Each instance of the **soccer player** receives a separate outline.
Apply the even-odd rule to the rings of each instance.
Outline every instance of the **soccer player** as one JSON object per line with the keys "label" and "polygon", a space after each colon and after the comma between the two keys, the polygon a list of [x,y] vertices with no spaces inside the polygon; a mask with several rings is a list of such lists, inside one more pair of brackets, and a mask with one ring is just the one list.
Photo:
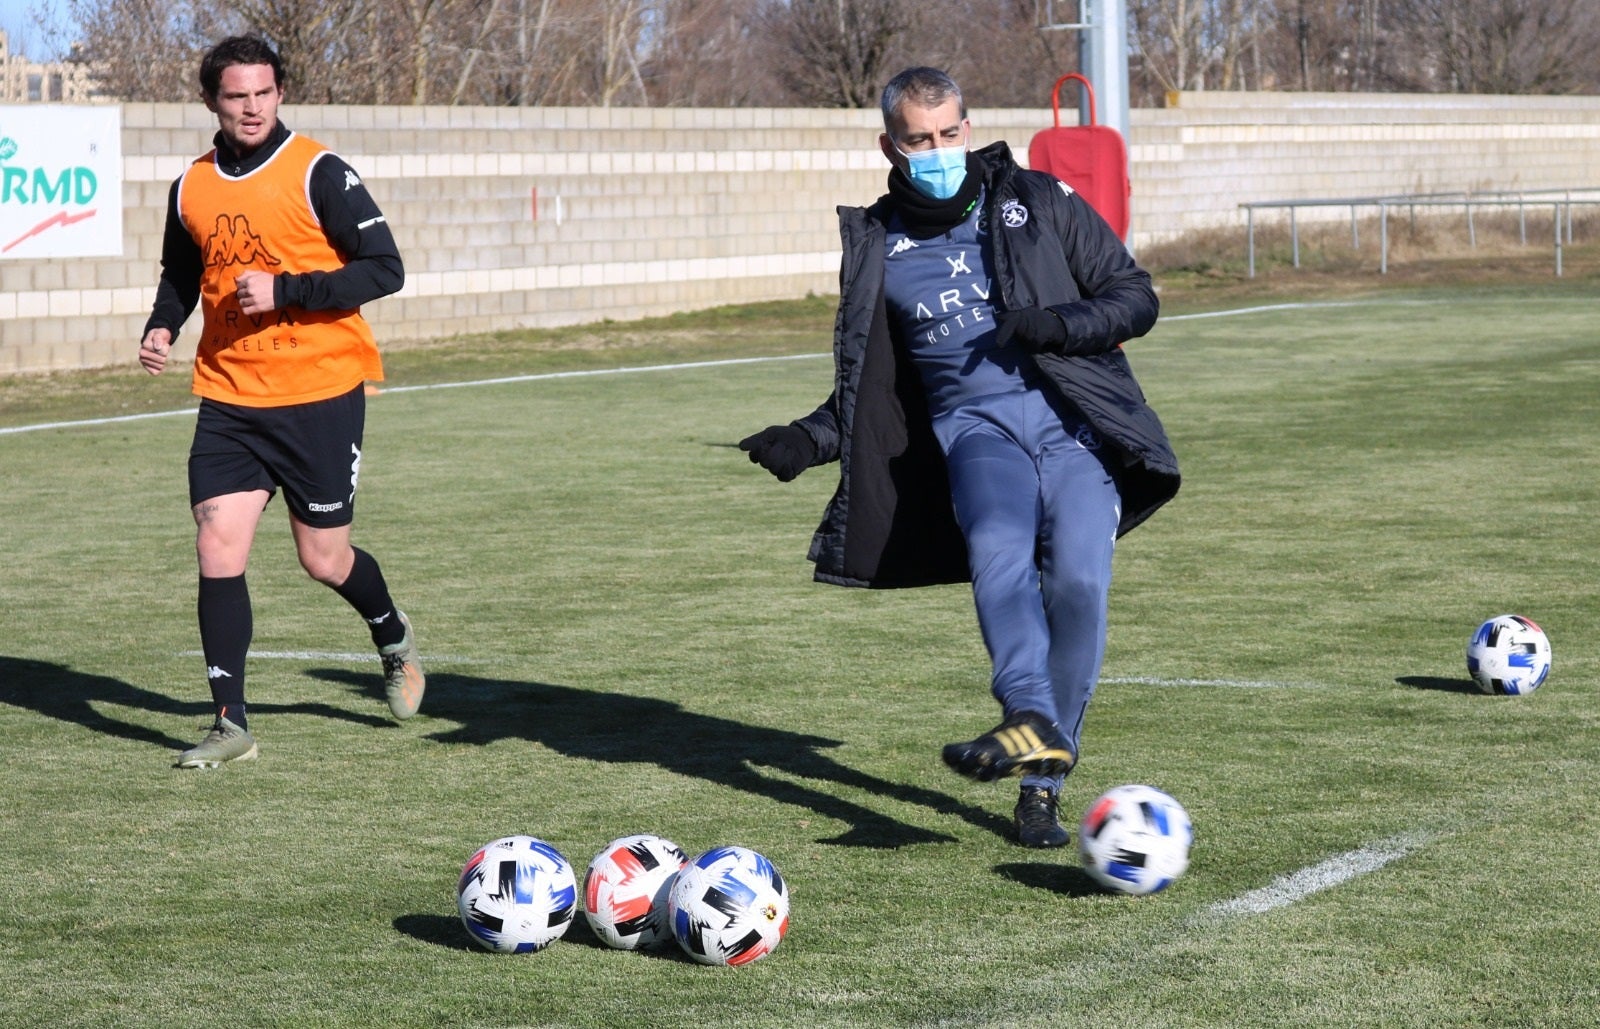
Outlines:
{"label": "soccer player", "polygon": [[216,720],[198,745],[178,755],[179,768],[209,768],[258,756],[245,705],[245,660],[252,634],[252,607],[244,573],[259,521],[275,490],[282,488],[299,561],[309,575],[336,591],[365,619],[381,659],[389,708],[397,720],[413,716],[423,697],[425,679],[409,619],[396,608],[377,561],[350,541],[363,435],[366,381],[384,377],[374,337],[358,308],[401,288],[404,266],[388,225],[354,169],[323,146],[288,129],[277,117],[284,94],[284,69],[278,54],[259,37],[237,36],[222,40],[203,57],[199,72],[202,99],[219,123],[213,150],[193,162],[170,189],[160,281],[138,355],[151,375],[164,370],[177,332],[199,302],[204,316],[191,381],[201,403],[188,462],[189,496],[197,531],[199,629]]}
{"label": "soccer player", "polygon": [[888,192],[869,208],[840,208],[843,251],[833,394],[805,418],[768,428],[740,442],[751,458],[784,482],[812,466],[839,460],[841,480],[810,547],[816,580],[842,585],[888,588],[970,580],[980,629],[992,662],[991,692],[1001,706],[1002,722],[977,738],[943,747],[943,758],[956,772],[981,780],[1020,776],[1014,823],[1018,841],[1032,847],[1063,846],[1070,837],[1059,821],[1059,790],[1078,757],[1082,722],[1098,678],[1103,652],[1114,541],[1172,498],[1180,484],[1176,458],[1120,347],[1154,326],[1159,305],[1150,280],[1105,221],[1074,190],[1047,174],[1019,168],[1003,141],[972,152],[971,128],[958,84],[936,68],[911,68],[894,77],[882,93],[880,149],[889,163]]}

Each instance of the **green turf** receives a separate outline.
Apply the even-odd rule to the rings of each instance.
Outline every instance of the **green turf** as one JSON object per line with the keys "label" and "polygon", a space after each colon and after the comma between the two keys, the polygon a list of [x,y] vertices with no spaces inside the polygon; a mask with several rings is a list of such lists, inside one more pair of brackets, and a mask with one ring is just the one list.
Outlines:
{"label": "green turf", "polygon": [[[1600,748],[1594,397],[1600,376],[1600,303],[1567,284],[1517,289],[1373,293],[1348,303],[1201,318],[1177,308],[1129,353],[1182,458],[1187,481],[1177,501],[1119,545],[1105,677],[1064,804],[1072,815],[1112,784],[1150,781],[1186,803],[1197,831],[1192,869],[1165,894],[1135,900],[1098,893],[1069,853],[1029,852],[1006,841],[1013,787],[967,783],[942,768],[936,747],[992,724],[985,661],[964,588],[874,594],[811,584],[803,553],[834,479],[830,468],[778,485],[732,447],[747,432],[806,412],[829,391],[825,301],[740,318],[616,328],[646,343],[576,349],[489,340],[500,360],[470,360],[474,341],[394,354],[388,391],[371,402],[356,539],[378,556],[432,663],[423,714],[397,727],[384,707],[359,621],[296,566],[278,500],[268,510],[250,572],[258,653],[249,686],[260,761],[204,774],[169,767],[209,718],[194,621],[192,531],[183,494],[189,415],[0,435],[0,896],[0,1025],[565,1026],[1061,1025],[1088,1026],[1593,1025]],[[581,924],[540,955],[499,957],[472,949],[453,909],[455,877],[477,844],[516,831],[545,837],[581,868],[612,837],[655,831],[693,851],[738,842],[770,856],[791,885],[792,929],[775,955],[737,971],[602,949]],[[1479,620],[1513,610],[1550,631],[1556,671],[1531,697],[1489,698],[1468,688],[1462,650]],[[179,380],[61,376],[0,416],[0,426],[192,407]],[[1228,902],[1364,848],[1402,854],[1378,869],[1264,912],[1240,912]],[[795,360],[406,391],[407,384],[796,352]]]}

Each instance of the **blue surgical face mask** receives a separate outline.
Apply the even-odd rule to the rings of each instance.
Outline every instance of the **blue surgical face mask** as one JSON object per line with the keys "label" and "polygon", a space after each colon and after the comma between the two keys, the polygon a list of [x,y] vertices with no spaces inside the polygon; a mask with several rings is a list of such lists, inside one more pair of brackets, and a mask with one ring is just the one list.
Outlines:
{"label": "blue surgical face mask", "polygon": [[907,176],[919,191],[932,199],[945,200],[956,195],[964,181],[966,170],[967,147],[963,146],[941,147],[909,153],[896,149],[908,162]]}

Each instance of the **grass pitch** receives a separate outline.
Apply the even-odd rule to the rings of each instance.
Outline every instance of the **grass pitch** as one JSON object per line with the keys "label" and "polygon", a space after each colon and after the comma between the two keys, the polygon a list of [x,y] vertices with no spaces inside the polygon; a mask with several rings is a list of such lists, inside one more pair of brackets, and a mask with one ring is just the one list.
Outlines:
{"label": "grass pitch", "polygon": [[[431,679],[421,716],[391,724],[359,620],[296,567],[279,500],[268,509],[249,576],[257,613],[249,696],[261,760],[205,774],[170,768],[210,716],[194,624],[192,532],[183,490],[189,415],[0,433],[0,778],[0,1025],[546,1026],[1065,1025],[1069,1026],[1593,1025],[1600,736],[1595,594],[1600,307],[1591,289],[1551,282],[1512,288],[1394,290],[1246,312],[1175,307],[1129,354],[1176,444],[1187,479],[1178,500],[1118,545],[1109,654],[1064,806],[1073,815],[1109,785],[1148,781],[1182,800],[1198,831],[1190,872],[1163,895],[1132,900],[1100,894],[1067,852],[1027,852],[1006,840],[1013,786],[967,783],[942,768],[936,747],[992,725],[986,664],[964,587],[874,594],[811,584],[803,553],[835,477],[828,467],[779,485],[733,447],[743,434],[805,413],[829,391],[826,301],[584,332],[604,345],[569,348],[481,340],[393,354],[389,390],[371,402],[357,529],[417,627]],[[775,955],[737,971],[603,949],[581,923],[540,955],[499,957],[473,949],[453,910],[454,879],[476,845],[514,831],[546,838],[581,869],[613,837],[654,831],[692,851],[737,842],[770,856],[791,885],[792,929]],[[0,426],[193,408],[181,380],[127,373],[8,385]],[[1554,641],[1552,678],[1525,699],[1477,695],[1463,670],[1465,640],[1482,619],[1511,610],[1535,618]],[[404,387],[587,369],[604,373],[434,389]],[[617,372],[670,360],[744,357],[763,362]]]}

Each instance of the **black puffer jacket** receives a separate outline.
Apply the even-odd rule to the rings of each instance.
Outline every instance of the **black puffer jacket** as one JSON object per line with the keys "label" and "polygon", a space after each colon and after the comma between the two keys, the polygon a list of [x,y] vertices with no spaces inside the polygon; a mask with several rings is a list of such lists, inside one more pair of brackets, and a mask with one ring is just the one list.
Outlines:
{"label": "black puffer jacket", "polygon": [[[942,455],[933,436],[920,378],[889,324],[883,294],[884,250],[891,200],[887,195],[868,208],[839,207],[842,240],[841,297],[835,327],[836,385],[829,399],[797,423],[818,445],[813,465],[839,460],[842,477],[809,549],[817,580],[846,586],[893,588],[969,581],[965,546],[955,519]],[[1076,194],[1049,175],[1019,168],[1003,142],[978,152],[985,171],[985,211],[990,235],[996,306],[1001,310],[1048,305],[1064,319],[1072,343],[1100,339],[1111,349],[1092,357],[1039,356],[1036,360],[1052,386],[1078,408],[1106,441],[1123,500],[1119,535],[1132,529],[1175,495],[1180,483],[1177,462],[1158,417],[1149,407],[1118,343],[1146,334],[1156,321],[1159,306],[1147,273],[1136,265],[1114,231]]]}

